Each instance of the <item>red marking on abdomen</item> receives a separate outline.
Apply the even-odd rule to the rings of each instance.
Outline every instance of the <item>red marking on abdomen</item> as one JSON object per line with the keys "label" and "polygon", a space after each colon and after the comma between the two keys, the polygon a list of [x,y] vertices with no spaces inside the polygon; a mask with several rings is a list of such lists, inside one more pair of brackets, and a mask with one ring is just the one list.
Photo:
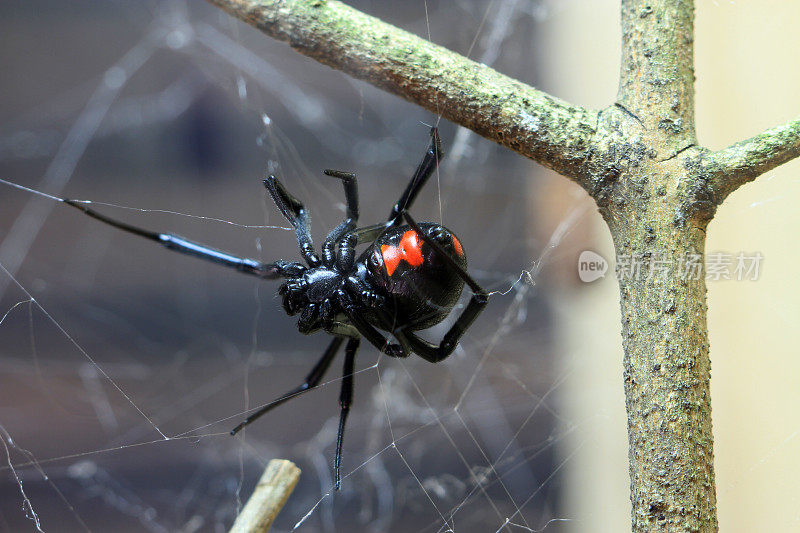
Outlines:
{"label": "red marking on abdomen", "polygon": [[404,233],[398,246],[386,245],[381,245],[381,250],[385,267],[391,277],[402,259],[404,260],[412,267],[417,267],[422,265],[424,261],[421,249],[423,240],[419,239],[415,231],[412,228]]}
{"label": "red marking on abdomen", "polygon": [[455,235],[452,235],[452,238],[455,251],[459,256],[463,256],[464,254],[462,246],[460,242],[456,237]]}

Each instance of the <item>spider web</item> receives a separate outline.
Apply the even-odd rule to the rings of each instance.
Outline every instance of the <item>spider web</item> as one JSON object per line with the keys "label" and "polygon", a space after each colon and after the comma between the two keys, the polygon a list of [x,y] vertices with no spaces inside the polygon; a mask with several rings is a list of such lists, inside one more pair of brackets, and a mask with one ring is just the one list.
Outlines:
{"label": "spider web", "polygon": [[[67,210],[53,198],[87,199],[106,214],[150,229],[168,231],[263,260],[298,257],[295,238],[259,184],[264,171],[278,174],[311,211],[317,242],[343,218],[341,187],[320,175],[324,167],[358,172],[363,224],[385,218],[422,154],[435,116],[304,58],[208,6],[174,1],[137,5],[97,2],[0,7],[7,91],[0,112],[0,173],[3,209],[0,213],[0,460],[0,531],[224,531],[229,527],[269,459],[284,456],[302,468],[302,478],[273,531],[414,531],[429,532],[615,530],[574,511],[575,487],[588,481],[585,449],[609,444],[596,435],[622,435],[614,459],[625,460],[621,386],[610,408],[600,390],[579,391],[584,401],[597,404],[588,418],[572,409],[577,376],[591,369],[611,388],[618,387],[618,358],[605,353],[590,354],[559,325],[574,293],[574,264],[579,250],[598,244],[584,229],[597,214],[584,194],[554,176],[463,129],[440,123],[447,158],[413,208],[417,220],[439,220],[459,234],[470,259],[470,273],[492,293],[490,304],[450,358],[435,366],[416,358],[390,361],[365,344],[357,357],[355,401],[345,438],[342,491],[332,492],[332,465],[337,426],[341,359],[318,388],[267,415],[234,440],[227,432],[247,413],[299,383],[327,345],[327,336],[301,336],[274,296],[277,286],[171,253]],[[566,3],[507,0],[428,2],[413,7],[362,2],[355,6],[548,91],[531,50],[537,35]],[[625,527],[627,471],[603,479],[620,498],[598,499],[618,509]],[[602,281],[610,313],[608,330],[616,342],[615,283]],[[424,334],[438,340],[449,322]],[[782,436],[769,454],[786,446]]]}
{"label": "spider web", "polygon": [[[359,352],[355,407],[346,433],[342,492],[332,493],[331,466],[337,419],[338,369],[333,369],[319,389],[278,410],[234,440],[227,433],[249,409],[266,403],[300,380],[326,344],[322,336],[302,337],[276,304],[274,287],[159,249],[64,210],[52,197],[88,200],[109,215],[151,228],[174,232],[266,260],[297,257],[293,235],[259,186],[266,165],[311,209],[317,240],[343,216],[341,191],[319,176],[324,167],[359,171],[363,222],[384,218],[425,148],[431,115],[334,72],[313,65],[206,6],[167,2],[152,4],[149,11],[92,3],[39,21],[65,48],[41,42],[23,68],[34,79],[66,63],[75,67],[45,91],[19,86],[4,112],[1,177],[29,190],[3,189],[13,208],[4,210],[0,278],[4,314],[2,321],[4,392],[0,419],[9,484],[3,486],[2,524],[9,529],[196,531],[226,529],[270,457],[290,457],[304,470],[303,480],[274,527],[280,531],[525,531],[558,530],[568,519],[558,506],[562,469],[579,447],[564,449],[576,425],[559,412],[555,395],[571,372],[554,364],[548,323],[554,312],[538,286],[542,270],[586,212],[588,204],[576,195],[563,218],[532,242],[526,200],[532,166],[463,130],[442,123],[450,154],[441,172],[413,208],[419,219],[437,219],[455,229],[469,247],[472,273],[493,293],[491,305],[447,362],[432,366],[420,360],[385,360],[368,346]],[[377,14],[488,63],[496,63],[502,46],[515,51],[547,6],[518,1],[419,5],[419,11],[395,10]],[[33,8],[11,8],[9,40],[24,41]],[[471,22],[456,31],[445,30],[454,10]],[[498,170],[504,188],[489,185]],[[447,324],[428,333],[439,339]]]}

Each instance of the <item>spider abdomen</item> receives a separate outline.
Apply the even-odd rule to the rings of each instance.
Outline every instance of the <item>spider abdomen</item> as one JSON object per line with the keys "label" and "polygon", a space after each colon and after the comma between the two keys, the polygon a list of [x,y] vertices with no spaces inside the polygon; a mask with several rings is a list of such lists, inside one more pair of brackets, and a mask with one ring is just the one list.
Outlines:
{"label": "spider abdomen", "polygon": [[[464,282],[455,270],[420,236],[408,224],[387,230],[362,256],[375,286],[390,299],[389,309],[395,314],[394,321],[413,330],[426,329],[444,320],[460,297]],[[460,242],[450,230],[436,223],[421,223],[420,228],[446,252],[461,268],[466,269],[466,257]]]}

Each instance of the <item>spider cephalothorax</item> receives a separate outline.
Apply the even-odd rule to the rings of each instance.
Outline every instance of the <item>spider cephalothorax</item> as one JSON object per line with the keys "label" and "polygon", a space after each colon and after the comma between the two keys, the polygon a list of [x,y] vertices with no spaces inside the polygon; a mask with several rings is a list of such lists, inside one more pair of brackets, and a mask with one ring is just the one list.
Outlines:
{"label": "spider cephalothorax", "polygon": [[[266,279],[286,279],[279,289],[283,307],[289,315],[299,315],[298,330],[306,335],[322,330],[333,336],[328,348],[301,385],[255,411],[230,433],[235,433],[278,405],[318,385],[343,343],[347,339],[340,403],[341,409],[335,461],[335,487],[339,488],[341,452],[345,423],[352,400],[354,359],[362,337],[391,357],[406,357],[414,353],[431,362],[437,362],[449,356],[466,330],[485,307],[489,296],[466,272],[466,258],[461,242],[450,230],[436,223],[417,223],[407,212],[421,189],[435,170],[442,155],[438,132],[432,127],[430,145],[412,178],[386,222],[358,227],[359,210],[356,176],[348,172],[325,170],[326,175],[340,179],[343,183],[347,208],[346,217],[326,238],[318,256],[311,238],[308,214],[302,202],[293,197],[273,175],[263,183],[279,209],[295,229],[300,253],[305,263],[281,261],[267,263],[240,257],[167,233],[150,232],[112,219],[70,199],[64,202],[103,222],[137,235],[159,242],[170,249],[221,264]],[[437,346],[414,333],[441,322],[451,313],[467,283],[474,295]],[[356,260],[356,246],[369,245]],[[392,334],[395,342],[388,340],[386,333]]]}

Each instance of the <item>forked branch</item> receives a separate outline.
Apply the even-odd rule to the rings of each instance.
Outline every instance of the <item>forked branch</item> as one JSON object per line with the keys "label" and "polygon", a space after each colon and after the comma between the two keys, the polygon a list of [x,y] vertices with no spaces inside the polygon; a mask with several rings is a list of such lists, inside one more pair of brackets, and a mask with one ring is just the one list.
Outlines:
{"label": "forked branch", "polygon": [[287,42],[300,53],[402,97],[538,162],[590,188],[587,164],[598,113],[565,102],[446,49],[334,0],[208,0],[214,4],[272,37]]}
{"label": "forked branch", "polygon": [[720,203],[731,193],[744,184],[788,161],[800,156],[800,118],[767,130],[760,134],[732,145],[724,149],[705,155],[706,169],[709,173],[709,181],[716,203]]}

